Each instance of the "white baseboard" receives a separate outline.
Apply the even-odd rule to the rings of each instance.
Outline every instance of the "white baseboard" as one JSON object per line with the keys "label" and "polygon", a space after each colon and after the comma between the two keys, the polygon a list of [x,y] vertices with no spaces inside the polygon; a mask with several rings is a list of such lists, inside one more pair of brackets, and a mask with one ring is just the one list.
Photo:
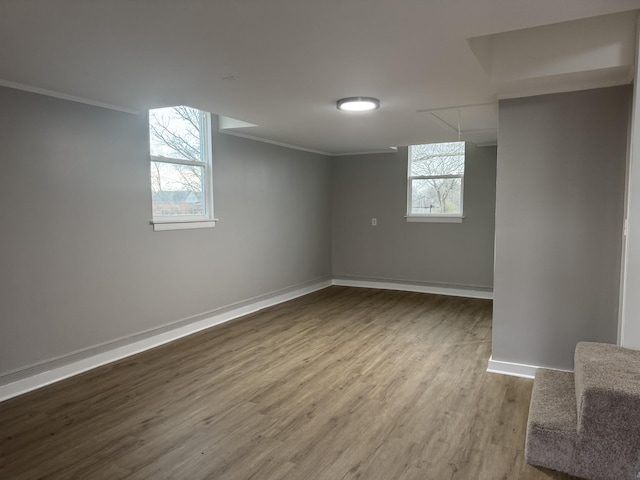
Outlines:
{"label": "white baseboard", "polygon": [[91,354],[89,349],[86,357],[70,361],[66,364],[60,364],[66,357],[56,360],[55,366],[48,370],[30,375],[0,386],[0,402],[118,360],[128,357],[226,322],[325,288],[333,285],[396,290],[466,297],[488,299],[492,299],[492,292],[470,289],[372,280],[328,279],[285,292],[264,296],[236,308],[221,309],[221,313],[215,313],[203,319],[169,329],[162,328],[162,332],[152,334],[148,337]]}
{"label": "white baseboard", "polygon": [[403,282],[380,280],[365,280],[351,279],[333,278],[333,285],[355,287],[405,291],[434,294],[474,298],[485,299],[493,299],[493,291],[442,285],[432,285]]}
{"label": "white baseboard", "polygon": [[487,372],[519,377],[533,379],[538,368],[552,369],[564,372],[572,372],[572,370],[568,370],[556,368],[539,366],[494,360],[492,356],[491,356],[488,362]]}
{"label": "white baseboard", "polygon": [[258,300],[240,307],[231,309],[191,323],[121,346],[57,367],[47,371],[26,377],[4,385],[0,385],[0,402],[104,365],[156,347],[214,326],[296,298],[325,288],[332,284],[332,280],[325,280],[313,284]]}
{"label": "white baseboard", "polygon": [[538,366],[515,363],[496,360],[491,356],[488,362],[487,372],[519,377],[533,379],[538,368],[543,368]]}

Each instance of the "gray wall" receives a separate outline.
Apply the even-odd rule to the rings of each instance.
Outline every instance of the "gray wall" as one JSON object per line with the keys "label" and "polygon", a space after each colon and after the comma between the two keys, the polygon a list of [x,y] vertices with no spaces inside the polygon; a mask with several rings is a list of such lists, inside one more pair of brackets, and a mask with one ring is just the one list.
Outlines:
{"label": "gray wall", "polygon": [[[640,350],[640,286],[640,81],[640,49],[636,48],[635,56],[636,60],[634,69],[636,80],[633,85],[632,121],[629,125],[630,153],[627,172],[626,203],[626,210],[627,228],[626,243],[623,247],[623,259],[624,279],[621,308],[619,335],[619,343],[624,347]],[[636,45],[640,44],[640,31],[636,31]]]}
{"label": "gray wall", "polygon": [[214,209],[221,222],[213,229],[154,232],[149,224],[151,209],[146,118],[0,87],[0,294],[0,375],[79,350],[152,329],[238,302],[325,277],[331,274],[329,158],[224,135],[214,135]]}
{"label": "gray wall", "polygon": [[[472,287],[491,288],[493,283],[493,267],[496,153],[496,147],[479,148],[467,142],[464,193],[464,222],[459,224],[431,223],[410,223],[406,222],[407,148],[400,148],[397,153],[334,157],[332,165],[332,202],[333,272],[335,276],[365,279],[379,279]],[[371,226],[371,217],[377,217],[378,227]]]}
{"label": "gray wall", "polygon": [[499,108],[499,121],[494,298],[493,356],[495,360],[568,369],[572,368],[574,344],[582,340],[616,342],[617,329],[628,118],[631,101],[631,87],[619,87],[501,101]]}

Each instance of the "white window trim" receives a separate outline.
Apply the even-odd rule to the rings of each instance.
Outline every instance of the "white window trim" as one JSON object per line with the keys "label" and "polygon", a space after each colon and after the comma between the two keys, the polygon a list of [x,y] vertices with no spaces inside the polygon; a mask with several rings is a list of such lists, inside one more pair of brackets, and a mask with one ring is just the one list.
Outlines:
{"label": "white window trim", "polygon": [[434,216],[420,216],[415,215],[411,216],[406,216],[407,222],[412,223],[462,223],[464,216]]}
{"label": "white window trim", "polygon": [[150,161],[160,162],[172,164],[193,165],[193,166],[204,167],[204,179],[205,205],[206,215],[154,216],[151,222],[154,231],[165,231],[189,229],[213,228],[218,219],[214,218],[213,203],[212,147],[212,138],[211,113],[203,111],[203,122],[202,131],[207,133],[200,138],[201,152],[204,161],[201,162],[183,159],[161,157],[151,156],[149,147],[149,157]]}
{"label": "white window trim", "polygon": [[152,222],[154,232],[155,231],[170,231],[177,230],[190,229],[213,228],[218,220],[219,219],[213,219],[211,220],[207,220],[187,221],[189,222],[182,221],[178,222],[174,221],[170,222]]}
{"label": "white window trim", "polygon": [[[424,176],[411,176],[411,165],[412,157],[411,152],[412,146],[408,146],[407,165],[407,215],[405,215],[407,222],[420,223],[462,223],[464,217],[464,174]],[[460,207],[461,213],[452,215],[450,214],[411,214],[412,200],[412,192],[413,194],[412,183],[413,180],[429,179],[438,179],[441,178],[461,178],[460,195]],[[465,155],[465,172],[466,170],[466,153]]]}

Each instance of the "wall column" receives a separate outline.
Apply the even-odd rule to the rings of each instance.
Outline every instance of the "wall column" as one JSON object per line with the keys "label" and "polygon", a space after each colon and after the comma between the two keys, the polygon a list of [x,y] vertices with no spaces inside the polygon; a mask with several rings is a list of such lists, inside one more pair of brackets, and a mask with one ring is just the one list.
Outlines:
{"label": "wall column", "polygon": [[640,109],[639,92],[640,86],[638,80],[639,65],[640,39],[636,28],[636,51],[635,74],[633,89],[633,102],[630,135],[629,163],[627,172],[626,209],[625,233],[623,252],[623,266],[619,336],[619,343],[626,347],[640,350]]}

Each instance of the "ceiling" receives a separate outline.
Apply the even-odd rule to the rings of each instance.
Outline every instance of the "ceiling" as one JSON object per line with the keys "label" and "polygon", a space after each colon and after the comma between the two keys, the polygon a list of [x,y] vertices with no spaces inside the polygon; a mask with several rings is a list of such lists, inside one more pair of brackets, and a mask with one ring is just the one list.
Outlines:
{"label": "ceiling", "polygon": [[[497,142],[497,98],[631,82],[636,13],[602,18],[606,28],[572,21],[575,28],[541,26],[640,9],[640,0],[133,0],[0,0],[0,84],[87,100],[137,110],[182,103],[238,120],[226,132],[330,154],[388,151],[395,146],[457,139],[459,128],[462,138],[483,145]],[[347,96],[375,96],[382,101],[376,112],[350,114],[336,110],[335,101]],[[614,39],[605,31],[626,30]],[[600,29],[602,39],[589,41]]]}

